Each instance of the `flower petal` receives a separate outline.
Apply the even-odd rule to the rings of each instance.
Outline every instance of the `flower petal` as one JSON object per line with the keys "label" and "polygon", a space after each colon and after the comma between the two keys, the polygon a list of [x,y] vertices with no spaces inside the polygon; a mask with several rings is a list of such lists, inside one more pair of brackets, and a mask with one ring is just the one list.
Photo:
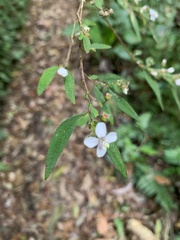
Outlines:
{"label": "flower petal", "polygon": [[104,156],[106,154],[107,148],[103,147],[99,147],[98,145],[97,149],[96,154],[97,152],[97,157],[99,157],[99,158]]}
{"label": "flower petal", "polygon": [[84,143],[87,147],[92,148],[98,145],[99,139],[95,137],[89,137],[85,139],[84,142]]}
{"label": "flower petal", "polygon": [[99,122],[96,126],[96,127],[95,131],[98,138],[102,138],[106,136],[107,132],[106,124],[103,122]]}
{"label": "flower petal", "polygon": [[105,140],[109,143],[115,142],[117,139],[117,134],[114,132],[110,132],[110,134],[109,132],[105,138]]}
{"label": "flower petal", "polygon": [[58,69],[57,73],[63,77],[66,77],[68,75],[68,71],[64,68],[62,67]]}

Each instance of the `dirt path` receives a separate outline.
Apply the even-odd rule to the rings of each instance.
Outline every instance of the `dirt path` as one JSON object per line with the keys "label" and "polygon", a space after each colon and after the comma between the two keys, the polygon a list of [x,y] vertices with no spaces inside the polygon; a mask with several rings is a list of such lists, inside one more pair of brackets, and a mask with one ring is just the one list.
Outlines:
{"label": "dirt path", "polygon": [[[6,173],[0,173],[0,179],[2,183],[0,205],[1,209],[0,214],[0,240],[41,240],[68,239],[72,240],[103,239],[117,239],[117,233],[114,228],[113,221],[116,217],[123,216],[118,210],[125,197],[120,194],[117,198],[111,191],[122,186],[122,180],[118,182],[118,178],[113,177],[114,168],[103,159],[97,160],[93,154],[95,150],[87,150],[83,145],[83,139],[88,132],[85,128],[76,130],[58,162],[56,169],[50,180],[44,181],[44,173],[45,157],[51,135],[60,122],[66,118],[82,111],[85,105],[79,97],[81,90],[77,86],[77,107],[73,107],[65,97],[64,90],[61,80],[58,76],[41,98],[36,95],[36,87],[41,74],[47,67],[63,63],[66,57],[68,45],[68,41],[61,36],[62,29],[68,24],[72,23],[77,7],[77,1],[33,0],[31,10],[31,16],[24,34],[29,45],[31,53],[19,63],[19,71],[14,72],[14,81],[10,87],[10,94],[6,107],[6,119],[4,124],[9,135],[4,145],[2,161],[12,167],[11,171]],[[131,196],[126,195],[126,203],[131,203],[131,213],[136,215],[142,207],[143,199],[137,197],[130,186]],[[79,74],[75,63],[72,67],[72,71],[78,82]]]}

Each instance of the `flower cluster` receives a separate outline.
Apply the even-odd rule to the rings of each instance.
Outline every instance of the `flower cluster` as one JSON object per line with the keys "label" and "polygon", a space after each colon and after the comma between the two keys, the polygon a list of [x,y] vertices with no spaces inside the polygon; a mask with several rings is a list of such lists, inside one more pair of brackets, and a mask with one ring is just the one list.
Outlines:
{"label": "flower cluster", "polygon": [[87,137],[84,141],[84,143],[87,147],[92,148],[96,146],[97,146],[97,155],[99,158],[104,156],[106,154],[107,148],[109,148],[110,143],[115,142],[117,139],[117,134],[115,132],[111,132],[107,134],[107,130],[106,126],[104,122],[100,122],[96,125],[95,132],[97,137]]}

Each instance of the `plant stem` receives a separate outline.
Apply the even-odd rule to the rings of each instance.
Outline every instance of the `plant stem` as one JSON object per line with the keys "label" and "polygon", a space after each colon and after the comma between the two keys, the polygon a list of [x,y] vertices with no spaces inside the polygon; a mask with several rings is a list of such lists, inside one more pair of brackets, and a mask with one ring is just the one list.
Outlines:
{"label": "plant stem", "polygon": [[120,43],[124,48],[134,63],[135,62],[142,70],[143,68],[143,70],[147,68],[137,60],[127,47],[123,40],[122,39],[118,34],[111,24],[110,23],[106,17],[104,18],[109,27],[115,35],[118,40]]}

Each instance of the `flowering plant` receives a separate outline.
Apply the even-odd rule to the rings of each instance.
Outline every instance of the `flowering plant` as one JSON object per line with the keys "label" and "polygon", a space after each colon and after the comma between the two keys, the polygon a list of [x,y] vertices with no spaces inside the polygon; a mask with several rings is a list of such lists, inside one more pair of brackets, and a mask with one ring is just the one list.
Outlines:
{"label": "flowering plant", "polygon": [[[143,52],[138,49],[134,50],[129,49],[127,43],[132,41],[129,37],[123,38],[120,30],[113,25],[113,18],[119,19],[119,12],[115,11],[119,8],[122,13],[126,12],[125,16],[129,19],[127,26],[130,26],[127,32],[133,31],[134,42],[138,43],[142,41],[142,37],[146,32],[142,32],[140,26],[141,23],[138,17],[139,15],[143,23],[147,25],[147,35],[152,34],[154,39],[153,26],[154,22],[158,22],[160,15],[156,10],[147,6],[142,6],[142,1],[137,0],[132,3],[125,0],[122,1],[118,0],[114,8],[107,5],[109,4],[102,0],[96,0],[88,2],[81,0],[77,13],[77,17],[71,30],[71,43],[68,51],[66,60],[63,66],[53,66],[45,70],[40,79],[37,90],[39,96],[41,95],[49,85],[57,73],[63,78],[66,95],[72,104],[76,104],[75,91],[75,80],[69,69],[69,62],[71,51],[75,41],[78,41],[79,51],[79,67],[84,94],[82,97],[87,103],[87,109],[83,112],[68,119],[61,123],[54,133],[50,143],[46,159],[46,163],[45,180],[49,177],[55,165],[57,160],[61,154],[75,127],[80,127],[87,124],[92,135],[84,140],[84,144],[90,148],[97,146],[97,156],[102,157],[107,153],[112,162],[121,173],[126,176],[125,166],[120,153],[115,143],[117,136],[115,132],[111,132],[107,134],[106,126],[104,122],[109,122],[113,127],[114,123],[114,117],[112,107],[114,105],[121,111],[126,114],[134,120],[140,125],[140,119],[138,115],[131,105],[123,98],[128,94],[131,83],[128,79],[124,77],[124,73],[114,73],[110,72],[105,74],[95,74],[89,75],[85,73],[83,57],[86,54],[93,53],[100,50],[106,52],[112,52],[113,45],[116,41],[121,46],[114,52],[118,55],[122,56],[132,62],[141,73],[137,76],[147,83],[156,97],[161,109],[165,109],[164,108],[159,81],[162,79],[170,88],[178,108],[180,109],[180,102],[177,93],[177,86],[180,78],[179,74],[173,74],[175,69],[172,66],[166,67],[167,63],[166,59],[162,59],[162,67],[156,67],[152,57],[147,57],[146,59],[140,58]],[[84,6],[88,6],[99,13],[99,21],[102,27],[97,27],[97,24],[91,19],[83,19]],[[103,41],[101,30],[103,26],[109,35],[113,36],[112,40],[108,42]],[[97,40],[97,35],[100,38]]]}

